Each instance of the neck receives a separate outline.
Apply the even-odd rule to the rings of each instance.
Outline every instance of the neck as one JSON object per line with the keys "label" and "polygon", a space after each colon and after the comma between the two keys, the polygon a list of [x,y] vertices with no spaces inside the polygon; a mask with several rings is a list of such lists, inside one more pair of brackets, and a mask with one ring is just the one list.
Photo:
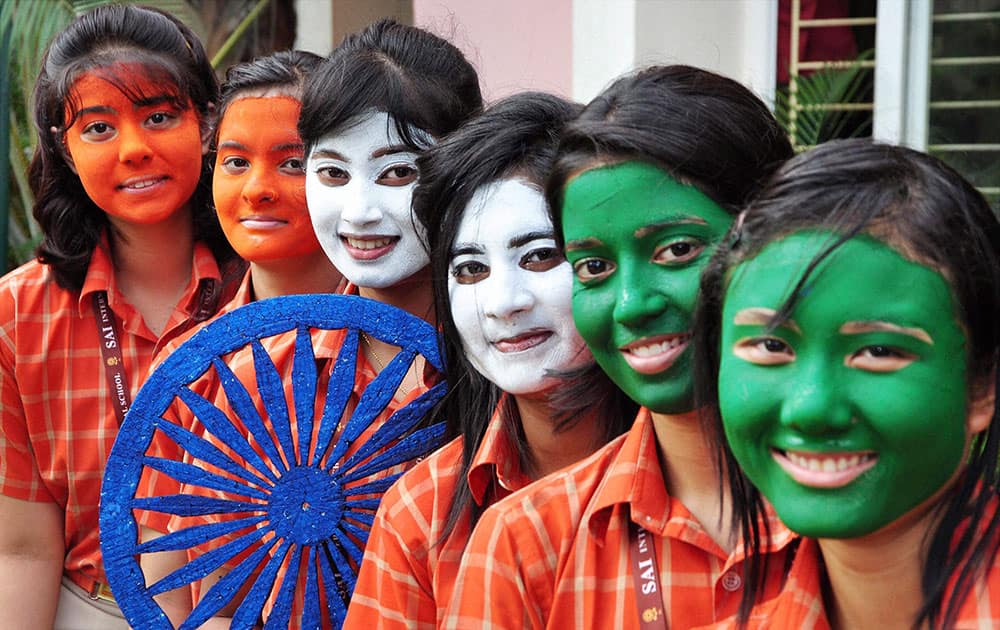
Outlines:
{"label": "neck", "polygon": [[193,231],[189,211],[179,211],[163,222],[150,225],[142,225],[112,220],[110,242],[116,280],[120,291],[138,311],[154,334],[160,335],[178,301],[191,281],[193,250]]}
{"label": "neck", "polygon": [[371,299],[402,309],[436,326],[431,289],[430,271],[428,266],[413,275],[389,287],[384,288],[358,287],[359,296]]}
{"label": "neck", "polygon": [[514,401],[520,418],[530,455],[527,473],[533,481],[583,459],[601,446],[602,438],[598,418],[591,414],[577,420],[572,425],[557,432],[554,418],[554,413],[546,399],[527,396],[515,396]]}
{"label": "neck", "polygon": [[254,299],[258,300],[287,295],[325,293],[334,293],[343,277],[321,250],[311,254],[299,257],[250,263],[250,270]]}
{"label": "neck", "polygon": [[[732,529],[730,523],[732,506],[728,496],[728,488],[722,483],[709,442],[702,429],[697,410],[678,414],[651,413],[665,484],[670,495],[681,501],[720,547],[728,551],[732,549]],[[720,488],[726,497],[720,497]]]}
{"label": "neck", "polygon": [[932,510],[925,510],[915,518],[902,518],[878,531],[859,538],[847,539],[819,539],[830,587],[826,603],[827,613],[833,628],[878,627],[891,628],[911,628],[923,603],[921,581],[928,533],[937,521]]}

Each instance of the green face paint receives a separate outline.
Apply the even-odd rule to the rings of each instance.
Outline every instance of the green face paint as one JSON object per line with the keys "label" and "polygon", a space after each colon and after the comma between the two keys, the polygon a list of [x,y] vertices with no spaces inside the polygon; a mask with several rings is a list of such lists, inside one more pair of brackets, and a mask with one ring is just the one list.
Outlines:
{"label": "green face paint", "polygon": [[657,167],[641,162],[627,162],[584,171],[566,185],[562,214],[566,254],[574,270],[573,314],[576,326],[600,366],[632,399],[658,413],[680,413],[692,410],[691,352],[687,349],[701,271],[718,239],[725,233],[733,217],[693,186],[681,184]]}
{"label": "green face paint", "polygon": [[966,434],[967,393],[965,336],[959,324],[948,283],[937,271],[907,260],[890,247],[865,235],[849,239],[813,272],[788,321],[768,333],[769,317],[781,307],[808,263],[837,236],[829,232],[802,231],[768,245],[756,257],[737,266],[731,276],[723,310],[719,394],[726,435],[738,462],[792,530],[811,537],[853,538],[877,531],[927,500],[949,480],[963,459]]}

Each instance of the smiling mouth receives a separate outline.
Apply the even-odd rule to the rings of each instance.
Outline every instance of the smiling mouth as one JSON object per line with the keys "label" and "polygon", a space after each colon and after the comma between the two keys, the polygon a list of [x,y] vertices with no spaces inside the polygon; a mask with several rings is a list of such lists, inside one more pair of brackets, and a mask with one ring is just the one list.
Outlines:
{"label": "smiling mouth", "polygon": [[254,229],[273,229],[287,225],[287,221],[273,217],[267,216],[261,216],[255,215],[239,219],[240,224],[247,228]]}
{"label": "smiling mouth", "polygon": [[354,258],[360,260],[371,260],[379,258],[390,252],[394,248],[396,243],[401,239],[397,236],[390,236],[362,237],[342,235],[340,237],[348,253]]}
{"label": "smiling mouth", "polygon": [[538,346],[546,342],[553,334],[551,331],[543,330],[531,331],[516,336],[499,340],[493,342],[494,347],[502,353],[511,353],[522,352]]}
{"label": "smiling mouth", "polygon": [[819,488],[835,488],[845,486],[876,464],[878,460],[878,454],[872,451],[817,453],[776,449],[771,449],[772,457],[795,481],[802,485]]}
{"label": "smiling mouth", "polygon": [[168,176],[155,176],[153,177],[147,177],[131,180],[127,180],[118,186],[117,189],[128,191],[141,191],[152,187],[167,180]]}
{"label": "smiling mouth", "polygon": [[639,373],[648,375],[660,373],[670,368],[685,350],[691,337],[690,333],[678,333],[645,338],[618,348],[626,362],[634,370]]}

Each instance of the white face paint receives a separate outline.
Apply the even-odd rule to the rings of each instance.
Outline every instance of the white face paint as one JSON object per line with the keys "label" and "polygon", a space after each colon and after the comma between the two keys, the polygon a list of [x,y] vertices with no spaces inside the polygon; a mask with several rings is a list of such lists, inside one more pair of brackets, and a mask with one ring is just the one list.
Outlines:
{"label": "white face paint", "polygon": [[542,192],[520,180],[508,179],[485,186],[476,191],[463,216],[452,248],[448,288],[452,315],[470,362],[485,377],[505,391],[516,395],[536,393],[552,387],[557,381],[546,373],[551,370],[562,371],[593,361],[590,354],[575,328],[572,316],[572,270],[557,247]]}
{"label": "white face paint", "polygon": [[313,148],[307,160],[306,195],[310,216],[317,236],[325,252],[337,268],[356,286],[372,288],[388,288],[428,266],[429,258],[422,245],[423,229],[411,214],[411,199],[417,176],[415,161],[418,155],[403,144],[395,128],[395,121],[386,113],[372,110],[361,118],[358,124],[344,131],[322,137]]}

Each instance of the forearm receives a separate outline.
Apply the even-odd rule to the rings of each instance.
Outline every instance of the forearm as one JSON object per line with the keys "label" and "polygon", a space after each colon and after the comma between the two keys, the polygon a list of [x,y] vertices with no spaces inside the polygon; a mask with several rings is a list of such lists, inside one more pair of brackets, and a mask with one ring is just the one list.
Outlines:
{"label": "forearm", "polygon": [[63,557],[49,554],[21,553],[8,551],[0,554],[0,609],[4,627],[17,628],[52,628],[54,621],[58,602],[63,566]]}

